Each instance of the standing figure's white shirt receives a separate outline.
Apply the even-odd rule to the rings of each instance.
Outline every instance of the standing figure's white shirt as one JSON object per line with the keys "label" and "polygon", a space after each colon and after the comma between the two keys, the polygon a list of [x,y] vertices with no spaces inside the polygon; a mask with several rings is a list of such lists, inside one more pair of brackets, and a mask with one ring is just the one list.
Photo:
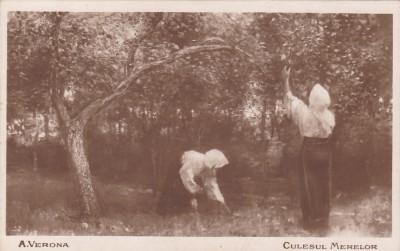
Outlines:
{"label": "standing figure's white shirt", "polygon": [[201,177],[204,183],[204,188],[206,192],[208,198],[212,200],[216,200],[225,203],[224,198],[219,188],[217,181],[216,172],[216,168],[220,168],[224,166],[229,163],[224,154],[220,150],[213,149],[204,154],[192,150],[185,152],[182,156],[182,166],[179,172],[180,176],[185,187],[191,194],[195,194],[201,190],[201,187],[195,182],[194,177]]}
{"label": "standing figure's white shirt", "polygon": [[287,113],[288,117],[291,118],[298,127],[301,135],[306,137],[327,138],[332,132],[333,128],[335,125],[335,119],[333,113],[328,108],[331,102],[328,91],[318,84],[316,84],[311,91],[309,99],[309,107],[301,100],[296,97],[289,91],[286,95],[284,100],[286,105]]}

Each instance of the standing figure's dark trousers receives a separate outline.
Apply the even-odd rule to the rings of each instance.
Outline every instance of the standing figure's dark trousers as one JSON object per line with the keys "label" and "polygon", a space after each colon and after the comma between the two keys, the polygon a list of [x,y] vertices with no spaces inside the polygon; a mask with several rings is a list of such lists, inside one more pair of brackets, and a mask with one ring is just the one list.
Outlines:
{"label": "standing figure's dark trousers", "polygon": [[301,206],[305,227],[318,227],[327,225],[329,217],[330,209],[331,172],[331,146],[329,138],[316,138],[304,137],[300,151],[298,164],[301,195]]}

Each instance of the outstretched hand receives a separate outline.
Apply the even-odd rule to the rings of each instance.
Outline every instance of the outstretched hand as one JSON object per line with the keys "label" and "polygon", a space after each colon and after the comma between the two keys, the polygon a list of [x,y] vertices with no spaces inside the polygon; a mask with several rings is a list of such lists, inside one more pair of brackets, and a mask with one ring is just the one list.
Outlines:
{"label": "outstretched hand", "polygon": [[282,71],[282,78],[284,81],[289,80],[290,76],[290,72],[291,68],[286,66],[285,65]]}

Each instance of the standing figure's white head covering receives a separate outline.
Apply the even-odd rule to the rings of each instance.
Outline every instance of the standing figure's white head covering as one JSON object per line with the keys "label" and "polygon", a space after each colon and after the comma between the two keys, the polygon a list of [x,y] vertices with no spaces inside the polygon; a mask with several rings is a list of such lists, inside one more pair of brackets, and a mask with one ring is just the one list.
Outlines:
{"label": "standing figure's white head covering", "polygon": [[229,163],[227,159],[224,154],[220,151],[216,149],[212,149],[205,153],[205,165],[210,168],[216,167],[214,168],[220,168],[228,164]]}
{"label": "standing figure's white head covering", "polygon": [[326,109],[330,106],[331,102],[329,94],[327,90],[319,84],[315,84],[310,93],[309,100],[309,105],[311,110],[318,111],[322,111]]}
{"label": "standing figure's white head covering", "polygon": [[332,112],[328,110],[329,105],[330,107],[331,101],[330,96],[327,90],[319,84],[316,84],[313,88],[310,93],[309,100],[309,107],[312,113],[313,113],[320,123],[322,127],[325,131],[331,132],[333,127],[335,126],[335,120],[334,116]]}

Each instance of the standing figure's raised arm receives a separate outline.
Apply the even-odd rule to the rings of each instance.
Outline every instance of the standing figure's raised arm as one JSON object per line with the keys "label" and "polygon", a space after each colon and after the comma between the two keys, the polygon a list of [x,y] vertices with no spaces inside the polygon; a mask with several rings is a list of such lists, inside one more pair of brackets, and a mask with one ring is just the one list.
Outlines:
{"label": "standing figure's raised arm", "polygon": [[289,80],[290,78],[290,68],[289,68],[285,66],[282,71],[283,88],[283,94],[284,98],[286,96],[288,92],[291,92]]}

